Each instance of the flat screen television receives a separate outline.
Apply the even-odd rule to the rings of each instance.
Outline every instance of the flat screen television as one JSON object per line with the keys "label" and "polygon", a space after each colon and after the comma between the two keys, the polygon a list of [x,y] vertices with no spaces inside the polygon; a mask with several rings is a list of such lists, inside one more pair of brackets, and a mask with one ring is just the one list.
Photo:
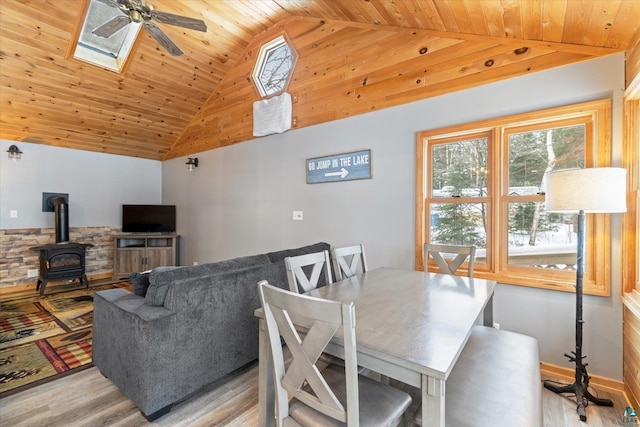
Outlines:
{"label": "flat screen television", "polygon": [[122,205],[122,231],[134,233],[172,233],[176,232],[176,205]]}

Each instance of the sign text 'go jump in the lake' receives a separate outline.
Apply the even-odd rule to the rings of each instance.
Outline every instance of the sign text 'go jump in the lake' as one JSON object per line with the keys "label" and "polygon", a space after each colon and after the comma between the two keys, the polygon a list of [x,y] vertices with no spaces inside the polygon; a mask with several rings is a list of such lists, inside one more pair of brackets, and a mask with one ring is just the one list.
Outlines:
{"label": "sign text 'go jump in the lake'", "polygon": [[371,179],[371,149],[354,152],[334,155],[322,157],[307,159],[306,163],[307,179],[307,184],[364,179]]}

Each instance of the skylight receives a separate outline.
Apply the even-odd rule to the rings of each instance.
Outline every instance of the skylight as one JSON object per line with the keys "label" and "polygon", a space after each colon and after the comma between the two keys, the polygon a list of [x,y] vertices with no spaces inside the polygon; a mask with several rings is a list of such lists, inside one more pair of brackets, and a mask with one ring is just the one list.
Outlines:
{"label": "skylight", "polygon": [[122,11],[116,7],[111,7],[96,0],[91,0],[81,29],[73,56],[78,59],[118,72],[122,71],[142,24],[131,22],[111,36],[106,38],[96,36],[91,32],[117,16],[123,16]]}

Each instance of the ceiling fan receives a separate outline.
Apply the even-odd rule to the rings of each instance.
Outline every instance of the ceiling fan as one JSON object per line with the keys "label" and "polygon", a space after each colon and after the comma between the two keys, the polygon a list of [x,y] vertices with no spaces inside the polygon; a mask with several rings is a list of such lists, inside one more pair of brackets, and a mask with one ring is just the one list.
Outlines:
{"label": "ceiling fan", "polygon": [[143,26],[156,41],[173,56],[181,56],[183,52],[153,21],[199,31],[206,32],[207,28],[205,22],[201,20],[164,12],[154,10],[151,4],[146,0],[96,0],[111,7],[117,7],[126,16],[117,16],[91,32],[95,35],[106,39],[132,22],[138,23],[142,23]]}

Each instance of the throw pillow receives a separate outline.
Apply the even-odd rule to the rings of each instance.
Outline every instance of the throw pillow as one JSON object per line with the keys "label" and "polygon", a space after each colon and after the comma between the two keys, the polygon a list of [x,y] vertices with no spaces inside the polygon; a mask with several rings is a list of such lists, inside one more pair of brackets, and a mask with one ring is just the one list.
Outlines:
{"label": "throw pillow", "polygon": [[138,296],[145,297],[149,288],[150,284],[150,278],[152,273],[156,274],[181,268],[183,267],[177,266],[162,266],[154,269],[139,273],[133,273],[130,275],[130,279],[132,282],[133,293]]}
{"label": "throw pillow", "polygon": [[132,283],[132,289],[134,294],[138,296],[145,297],[147,290],[149,286],[149,280],[150,270],[140,273],[136,272],[132,273],[129,277]]}

